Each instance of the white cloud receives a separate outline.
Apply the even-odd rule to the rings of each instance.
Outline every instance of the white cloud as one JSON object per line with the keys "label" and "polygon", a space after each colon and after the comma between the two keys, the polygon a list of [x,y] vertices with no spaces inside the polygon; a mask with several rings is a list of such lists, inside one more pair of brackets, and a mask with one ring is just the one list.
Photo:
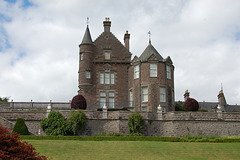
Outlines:
{"label": "white cloud", "polygon": [[[191,96],[200,101],[217,101],[217,96],[221,83],[223,83],[225,95],[228,102],[234,104],[240,102],[240,80],[239,76],[240,42],[236,37],[240,32],[240,22],[238,21],[240,13],[240,2],[236,1],[222,0],[215,1],[200,0],[178,1],[180,0],[159,1],[123,1],[113,2],[108,0],[98,1],[83,1],[76,0],[66,1],[52,0],[54,1],[32,0],[33,5],[27,8],[22,8],[22,1],[18,1],[10,4],[4,1],[0,1],[0,14],[11,20],[6,20],[0,16],[0,34],[6,33],[0,38],[0,65],[1,69],[0,80],[0,96],[9,96],[16,101],[46,101],[50,100],[59,101],[68,101],[77,93],[78,49],[78,45],[81,41],[86,27],[86,17],[90,17],[90,29],[93,39],[97,38],[103,30],[102,23],[105,17],[110,17],[112,24],[111,30],[122,43],[123,41],[123,35],[127,29],[131,33],[130,46],[131,52],[135,55],[140,55],[148,44],[148,31],[152,31],[152,43],[155,47],[164,57],[171,56],[175,66],[175,82],[176,100],[182,100],[184,92],[187,88],[191,92]],[[7,42],[11,46],[9,49]]]}

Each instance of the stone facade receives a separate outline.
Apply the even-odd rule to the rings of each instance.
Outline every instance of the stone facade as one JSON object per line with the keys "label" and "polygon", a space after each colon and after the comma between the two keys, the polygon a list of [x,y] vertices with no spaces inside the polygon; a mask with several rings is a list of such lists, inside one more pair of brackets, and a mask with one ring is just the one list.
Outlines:
{"label": "stone facade", "polygon": [[[79,94],[83,95],[87,102],[87,110],[96,110],[103,107],[104,104],[109,108],[123,108],[130,107],[137,111],[145,111],[156,112],[157,108],[159,104],[163,107],[165,111],[174,111],[174,67],[170,57],[164,59],[151,44],[151,41],[140,57],[135,56],[135,58],[131,61],[131,54],[129,50],[129,45],[130,35],[127,30],[124,36],[124,45],[118,40],[110,30],[111,22],[108,17],[107,19],[103,22],[104,30],[96,40],[92,41],[91,35],[88,26],[87,27],[82,41],[79,46],[80,50],[79,55]],[[146,100],[142,101],[142,87],[147,87],[148,97]],[[137,74],[134,68],[139,64],[139,68]],[[160,100],[160,93],[162,96],[163,100]],[[163,89],[161,93],[160,92],[161,86]],[[154,76],[151,76],[153,71]],[[137,78],[134,76],[138,74]],[[156,68],[151,68],[152,66]]]}

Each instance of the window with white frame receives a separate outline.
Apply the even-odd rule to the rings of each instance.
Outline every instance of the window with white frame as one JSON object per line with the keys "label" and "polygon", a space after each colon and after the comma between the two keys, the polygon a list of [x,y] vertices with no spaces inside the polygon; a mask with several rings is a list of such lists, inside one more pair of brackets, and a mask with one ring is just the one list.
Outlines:
{"label": "window with white frame", "polygon": [[113,73],[100,73],[100,84],[115,84],[115,74]]}
{"label": "window with white frame", "polygon": [[129,95],[129,107],[133,107],[133,95],[132,90],[130,90]]}
{"label": "window with white frame", "polygon": [[140,78],[139,77],[139,65],[135,65],[137,66],[134,66],[134,79]]}
{"label": "window with white frame", "polygon": [[166,102],[166,91],[165,87],[160,87],[160,102]]}
{"label": "window with white frame", "polygon": [[142,87],[142,102],[148,102],[148,87]]}
{"label": "window with white frame", "polygon": [[142,110],[143,112],[147,112],[147,106],[142,106]]}
{"label": "window with white frame", "polygon": [[170,66],[167,65],[166,69],[167,71],[167,79],[171,79],[171,70]]}
{"label": "window with white frame", "polygon": [[150,77],[157,77],[157,64],[150,64]]}
{"label": "window with white frame", "polygon": [[80,61],[84,60],[83,59],[83,55],[85,54],[81,53],[80,54]]}
{"label": "window with white frame", "polygon": [[115,104],[114,96],[114,92],[109,92],[108,95],[108,102],[109,100],[108,108],[114,108],[114,102]]}
{"label": "window with white frame", "polygon": [[86,79],[91,79],[91,72],[90,71],[86,71]]}
{"label": "window with white frame", "polygon": [[104,92],[100,92],[100,108],[103,108],[104,105],[106,105],[106,93]]}
{"label": "window with white frame", "polygon": [[106,60],[110,60],[110,51],[105,51],[104,54],[104,56]]}

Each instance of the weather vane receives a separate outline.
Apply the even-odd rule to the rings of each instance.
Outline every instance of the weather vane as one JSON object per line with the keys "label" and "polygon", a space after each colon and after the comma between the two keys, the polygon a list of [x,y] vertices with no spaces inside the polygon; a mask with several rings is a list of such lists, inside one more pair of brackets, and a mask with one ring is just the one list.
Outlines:
{"label": "weather vane", "polygon": [[149,43],[151,43],[151,35],[152,35],[150,31],[148,32],[149,38]]}

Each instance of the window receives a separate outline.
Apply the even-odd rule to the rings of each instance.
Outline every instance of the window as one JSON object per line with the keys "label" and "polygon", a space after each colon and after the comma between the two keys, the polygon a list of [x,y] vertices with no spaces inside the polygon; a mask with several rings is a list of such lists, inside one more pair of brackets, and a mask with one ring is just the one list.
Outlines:
{"label": "window", "polygon": [[157,64],[150,64],[150,77],[157,77]]}
{"label": "window", "polygon": [[167,79],[171,79],[171,70],[170,66],[167,66]]}
{"label": "window", "polygon": [[86,79],[91,79],[91,72],[90,71],[86,71]]}
{"label": "window", "polygon": [[148,102],[148,87],[142,87],[142,102]]}
{"label": "window", "polygon": [[81,53],[80,54],[80,61],[84,60],[83,59],[83,55],[85,54]]}
{"label": "window", "polygon": [[139,65],[135,65],[137,66],[134,66],[134,79],[140,78],[139,77]]}
{"label": "window", "polygon": [[129,107],[133,107],[133,96],[132,89],[129,93]]}
{"label": "window", "polygon": [[100,92],[100,108],[103,108],[104,105],[106,105],[106,93],[104,92]]}
{"label": "window", "polygon": [[147,112],[147,106],[142,106],[142,110],[143,112]]}
{"label": "window", "polygon": [[114,73],[111,73],[111,84],[114,84],[115,83],[114,78]]}
{"label": "window", "polygon": [[115,101],[114,96],[115,98],[115,94],[112,90],[111,92],[100,92],[100,108],[103,108],[104,105],[108,107],[106,108],[114,108],[115,106]]}
{"label": "window", "polygon": [[104,74],[102,73],[100,73],[100,84],[104,84]]}
{"label": "window", "polygon": [[109,73],[105,73],[105,84],[110,84],[110,74]]}
{"label": "window", "polygon": [[114,101],[115,103],[114,98],[114,92],[109,92],[109,96],[108,94],[109,98],[109,103],[108,108],[114,108]]}
{"label": "window", "polygon": [[115,77],[114,73],[100,73],[100,84],[114,84],[115,82]]}
{"label": "window", "polygon": [[175,103],[174,98],[174,90],[172,90],[172,105],[174,106]]}
{"label": "window", "polygon": [[110,51],[105,51],[104,55],[106,60],[110,60]]}
{"label": "window", "polygon": [[165,87],[160,87],[160,102],[166,102],[166,91]]}

